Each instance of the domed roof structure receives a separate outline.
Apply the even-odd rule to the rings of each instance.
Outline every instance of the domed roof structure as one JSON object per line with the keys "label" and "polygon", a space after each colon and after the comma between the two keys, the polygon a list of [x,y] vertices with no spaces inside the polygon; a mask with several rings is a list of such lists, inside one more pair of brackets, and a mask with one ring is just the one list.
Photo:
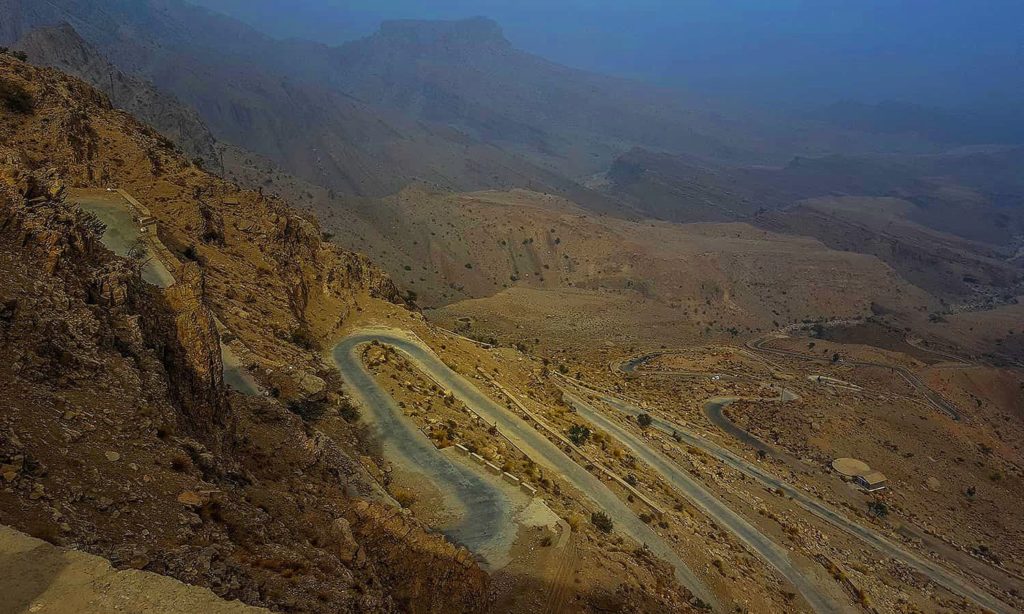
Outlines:
{"label": "domed roof structure", "polygon": [[831,463],[834,470],[843,475],[849,477],[855,477],[867,474],[871,469],[867,463],[858,459],[845,457],[836,459]]}

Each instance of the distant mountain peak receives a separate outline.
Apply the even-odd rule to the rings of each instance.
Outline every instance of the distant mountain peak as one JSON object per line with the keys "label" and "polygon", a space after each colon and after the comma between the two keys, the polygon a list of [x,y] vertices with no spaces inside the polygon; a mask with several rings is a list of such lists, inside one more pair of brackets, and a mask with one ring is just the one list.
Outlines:
{"label": "distant mountain peak", "polygon": [[391,41],[420,46],[428,46],[440,44],[456,44],[465,46],[496,45],[509,46],[509,41],[505,38],[502,28],[497,22],[485,17],[475,17],[461,20],[395,20],[382,22],[377,36]]}

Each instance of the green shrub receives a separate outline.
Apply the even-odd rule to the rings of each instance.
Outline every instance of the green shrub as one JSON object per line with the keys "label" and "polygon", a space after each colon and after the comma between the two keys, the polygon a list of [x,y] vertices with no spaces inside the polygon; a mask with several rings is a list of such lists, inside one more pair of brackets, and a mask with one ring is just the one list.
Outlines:
{"label": "green shrub", "polygon": [[875,500],[868,503],[868,509],[870,513],[879,518],[885,517],[888,513],[888,507],[883,501]]}
{"label": "green shrub", "polygon": [[324,416],[328,408],[328,403],[323,400],[292,400],[287,403],[288,409],[302,418],[305,422],[315,422]]}
{"label": "green shrub", "polygon": [[319,349],[319,345],[317,341],[308,330],[303,325],[291,332],[290,339],[292,343],[306,350],[315,350]]}
{"label": "green shrub", "polygon": [[569,430],[569,438],[575,445],[580,446],[584,444],[588,440],[591,435],[591,431],[588,427],[581,425],[573,425]]}
{"label": "green shrub", "polygon": [[360,413],[358,407],[353,404],[349,398],[343,398],[340,403],[338,408],[339,414],[347,423],[356,423],[360,418]]}
{"label": "green shrub", "polygon": [[591,520],[592,524],[602,532],[609,533],[613,530],[613,521],[607,514],[601,511],[592,512]]}

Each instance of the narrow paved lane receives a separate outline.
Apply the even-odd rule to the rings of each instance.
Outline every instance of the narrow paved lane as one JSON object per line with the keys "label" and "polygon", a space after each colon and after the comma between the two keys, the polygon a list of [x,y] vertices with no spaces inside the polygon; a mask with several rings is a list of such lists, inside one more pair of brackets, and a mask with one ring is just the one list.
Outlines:
{"label": "narrow paved lane", "polygon": [[[964,577],[931,560],[910,551],[871,528],[849,519],[823,502],[716,444],[702,437],[686,427],[646,412],[624,400],[601,391],[582,386],[588,393],[596,395],[608,407],[632,416],[647,413],[652,416],[652,426],[670,435],[676,434],[682,443],[697,447],[726,465],[760,482],[773,490],[780,490],[808,511],[871,546],[884,555],[900,561],[914,568],[941,586],[972,601],[981,606],[999,614],[1017,614],[1017,610]],[[575,385],[580,386],[581,382],[564,378]]]}
{"label": "narrow paved lane", "polygon": [[373,329],[354,333],[338,344],[333,351],[333,357],[351,389],[365,395],[364,400],[381,419],[383,429],[402,429],[402,421],[397,418],[400,412],[388,395],[378,387],[363,366],[357,351],[360,346],[376,341],[390,346],[401,352],[434,381],[450,391],[486,422],[493,425],[537,464],[565,479],[595,504],[595,510],[603,511],[612,518],[615,528],[650,548],[655,555],[670,563],[675,569],[677,579],[702,601],[721,611],[718,601],[669,544],[645,523],[600,480],[577,463],[528,423],[478,390],[472,383],[450,369],[425,345],[400,331],[385,329]]}
{"label": "narrow paved lane", "polygon": [[821,613],[849,611],[822,589],[807,572],[803,572],[794,566],[787,552],[772,541],[695,480],[677,464],[660,452],[656,451],[643,439],[589,405],[577,396],[565,390],[565,397],[576,409],[580,416],[614,437],[666,479],[669,483],[718,524],[722,525],[782,574],[800,593],[815,611]]}
{"label": "narrow paved lane", "polygon": [[725,408],[737,400],[736,398],[717,398],[708,400],[704,405],[704,413],[713,424],[734,438],[757,450],[773,456],[777,454],[774,448],[732,422],[724,413]]}

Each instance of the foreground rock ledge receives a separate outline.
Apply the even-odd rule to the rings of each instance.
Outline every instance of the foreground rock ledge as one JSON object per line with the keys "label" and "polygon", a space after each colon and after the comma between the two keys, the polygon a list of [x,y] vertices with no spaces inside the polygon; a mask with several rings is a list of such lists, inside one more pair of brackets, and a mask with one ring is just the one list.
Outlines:
{"label": "foreground rock ledge", "polygon": [[29,612],[48,614],[106,614],[112,612],[145,612],[149,614],[253,614],[270,612],[265,609],[248,606],[236,601],[226,602],[207,589],[188,585],[168,577],[137,570],[115,571],[105,558],[57,547],[4,526],[0,526],[0,592],[3,611],[15,613]]}

